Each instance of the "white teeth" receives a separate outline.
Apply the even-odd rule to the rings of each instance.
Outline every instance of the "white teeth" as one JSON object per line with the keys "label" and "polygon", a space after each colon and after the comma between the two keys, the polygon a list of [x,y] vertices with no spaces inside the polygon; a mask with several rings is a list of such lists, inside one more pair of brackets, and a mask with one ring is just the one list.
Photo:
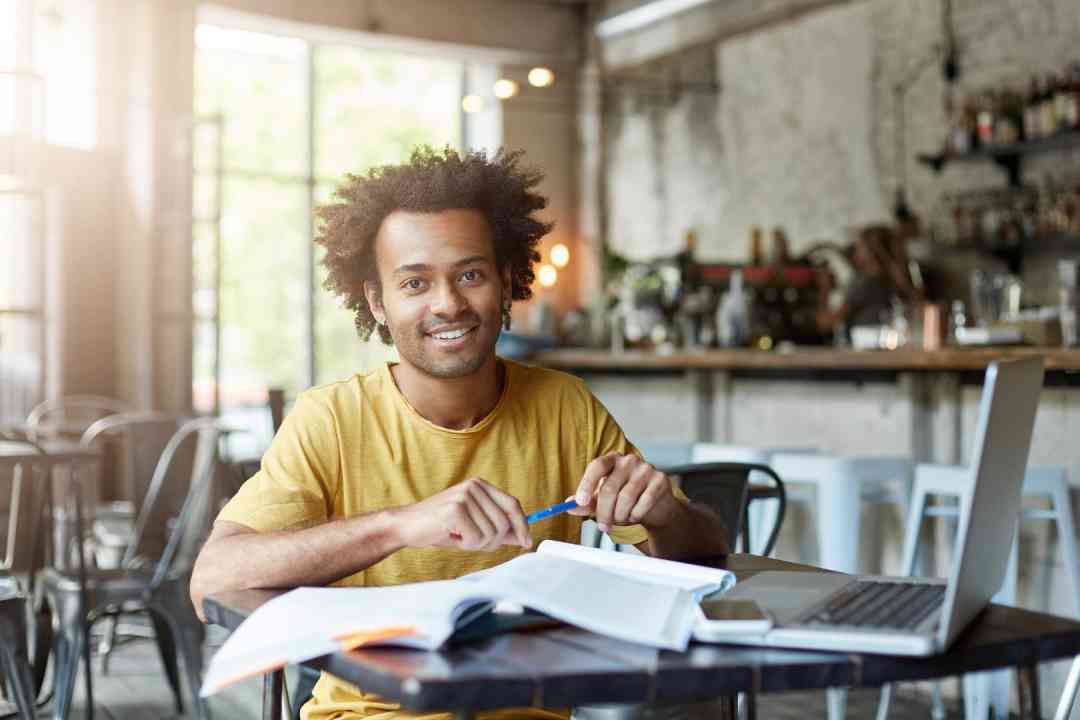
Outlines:
{"label": "white teeth", "polygon": [[439,339],[450,340],[461,337],[469,331],[468,329],[463,329],[461,330],[451,331],[440,333],[434,333],[433,336]]}

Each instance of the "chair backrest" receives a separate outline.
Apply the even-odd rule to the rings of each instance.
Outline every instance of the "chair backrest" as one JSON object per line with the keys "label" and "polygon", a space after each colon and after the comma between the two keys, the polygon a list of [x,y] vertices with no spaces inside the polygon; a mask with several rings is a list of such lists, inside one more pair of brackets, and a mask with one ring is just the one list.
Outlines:
{"label": "chair backrest", "polygon": [[29,428],[37,428],[52,422],[70,424],[73,430],[77,432],[90,426],[94,421],[112,414],[130,411],[131,407],[126,402],[113,398],[94,395],[72,395],[43,401],[32,409],[25,420]]}
{"label": "chair backrest", "polygon": [[[43,448],[31,440],[0,431],[0,481],[10,481],[11,490],[6,507],[7,519],[3,540],[4,544],[2,558],[0,562],[0,573],[8,573],[17,566],[16,551],[21,542],[26,542],[31,551],[26,557],[29,561],[32,575],[33,570],[41,517],[41,508],[37,501],[45,498],[45,485],[49,480],[48,466],[36,459],[44,459],[46,454]],[[24,520],[28,522],[26,526],[20,525]]]}
{"label": "chair backrest", "polygon": [[182,424],[170,439],[158,463],[145,499],[136,521],[135,538],[125,554],[123,565],[130,566],[136,563],[140,552],[144,550],[147,531],[152,521],[159,516],[158,502],[167,478],[176,471],[180,451],[190,441],[194,442],[194,455],[184,501],[172,526],[168,531],[166,545],[158,560],[151,585],[155,587],[168,576],[190,572],[199,545],[206,534],[210,521],[212,482],[218,463],[220,431],[217,419],[210,417],[190,420]]}
{"label": "chair backrest", "polygon": [[[743,549],[763,555],[770,554],[776,542],[786,509],[786,495],[782,481],[776,473],[766,465],[755,463],[739,463],[716,462],[712,463],[695,463],[664,467],[664,472],[677,477],[681,488],[690,500],[707,505],[718,514],[728,534],[727,543],[733,550],[740,535],[743,539]],[[772,481],[771,496],[779,501],[776,519],[764,547],[760,549],[750,548],[746,531],[747,525],[747,507],[750,495],[750,479],[752,475],[756,478],[766,477]]]}
{"label": "chair backrest", "polygon": [[169,440],[182,422],[182,418],[174,414],[151,411],[117,413],[101,418],[87,427],[81,436],[80,444],[87,449],[100,444],[107,438],[119,438],[123,454],[122,475],[126,477],[125,487],[113,489],[122,491],[122,497],[131,502],[134,508],[140,508],[144,502],[157,464]]}

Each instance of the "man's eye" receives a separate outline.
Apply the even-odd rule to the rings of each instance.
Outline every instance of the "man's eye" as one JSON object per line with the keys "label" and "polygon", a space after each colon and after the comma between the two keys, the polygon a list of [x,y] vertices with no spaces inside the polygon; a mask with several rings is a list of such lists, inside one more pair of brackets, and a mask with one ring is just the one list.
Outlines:
{"label": "man's eye", "polygon": [[412,278],[404,282],[402,286],[405,289],[414,291],[422,289],[423,285],[423,281],[417,278]]}
{"label": "man's eye", "polygon": [[479,280],[483,277],[479,270],[467,270],[461,276],[463,281],[470,282],[474,282]]}

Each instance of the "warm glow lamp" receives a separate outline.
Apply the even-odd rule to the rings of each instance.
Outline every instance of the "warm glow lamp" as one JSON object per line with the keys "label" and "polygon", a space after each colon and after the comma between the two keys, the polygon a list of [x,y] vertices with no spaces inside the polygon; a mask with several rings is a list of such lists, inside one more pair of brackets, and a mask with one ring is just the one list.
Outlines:
{"label": "warm glow lamp", "polygon": [[503,78],[496,81],[493,86],[493,92],[496,97],[504,100],[514,97],[518,92],[518,84],[512,80]]}
{"label": "warm glow lamp", "polygon": [[461,102],[463,110],[467,113],[474,113],[482,111],[484,106],[483,98],[474,94],[464,96]]}
{"label": "warm glow lamp", "polygon": [[558,268],[563,268],[567,266],[570,256],[569,250],[566,245],[560,243],[553,246],[550,251],[550,258],[553,265]]}
{"label": "warm glow lamp", "polygon": [[554,285],[557,279],[557,272],[554,266],[545,264],[538,269],[538,279],[541,286],[546,288]]}
{"label": "warm glow lamp", "polygon": [[553,84],[555,77],[553,71],[545,67],[533,67],[528,74],[528,81],[532,86],[540,88],[549,86]]}

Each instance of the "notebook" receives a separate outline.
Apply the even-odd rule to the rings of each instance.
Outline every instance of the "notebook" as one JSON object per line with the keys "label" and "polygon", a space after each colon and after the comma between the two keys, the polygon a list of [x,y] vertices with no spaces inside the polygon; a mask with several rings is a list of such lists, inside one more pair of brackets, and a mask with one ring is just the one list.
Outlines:
{"label": "notebook", "polygon": [[375,588],[298,588],[259,607],[236,630],[211,659],[201,691],[205,697],[238,680],[263,673],[278,667],[361,646],[386,645],[432,650],[443,646],[457,630],[500,605],[528,608],[573,625],[605,635],[658,648],[685,650],[699,616],[699,598],[734,585],[734,576],[729,571],[545,540],[536,551],[487,570],[451,580]]}

